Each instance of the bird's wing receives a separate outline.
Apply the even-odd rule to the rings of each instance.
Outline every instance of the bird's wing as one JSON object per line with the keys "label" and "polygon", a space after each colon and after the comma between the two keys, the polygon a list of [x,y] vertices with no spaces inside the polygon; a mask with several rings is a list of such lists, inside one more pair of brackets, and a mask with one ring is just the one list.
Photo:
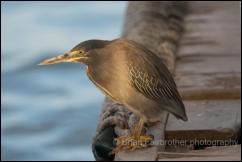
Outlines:
{"label": "bird's wing", "polygon": [[140,92],[146,96],[146,97],[157,100],[157,99],[167,97],[165,98],[172,99],[174,98],[174,97],[171,86],[164,80],[159,79],[154,76],[151,75],[151,74],[144,71],[134,65],[129,64],[128,67],[130,80],[133,86],[134,87]]}
{"label": "bird's wing", "polygon": [[139,52],[142,52],[142,54],[136,52],[132,53],[129,62],[128,67],[130,83],[137,91],[141,93],[145,96],[157,102],[165,105],[165,103],[168,108],[169,106],[168,111],[171,112],[178,117],[186,121],[185,109],[184,105],[180,96],[177,90],[176,85],[171,74],[165,65],[160,58],[153,53],[141,47],[140,48]]}

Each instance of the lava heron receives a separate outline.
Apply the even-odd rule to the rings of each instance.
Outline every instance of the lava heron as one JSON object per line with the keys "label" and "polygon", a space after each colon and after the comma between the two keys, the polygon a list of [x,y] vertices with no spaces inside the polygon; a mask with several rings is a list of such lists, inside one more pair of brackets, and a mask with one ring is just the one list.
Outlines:
{"label": "lava heron", "polygon": [[[141,141],[152,140],[151,136],[140,136],[145,122],[156,122],[161,120],[162,112],[167,111],[179,119],[186,121],[187,118],[183,102],[177,90],[176,85],[172,76],[168,69],[161,59],[143,46],[133,41],[125,39],[116,39],[111,41],[101,40],[90,40],[82,42],[76,46],[69,52],[59,56],[43,61],[38,65],[45,65],[63,62],[74,62],[86,64],[86,72],[90,80],[106,95],[116,102],[124,105],[131,111],[136,114],[139,118],[133,132],[129,137],[123,136],[116,138],[116,141],[121,140],[120,144],[114,149],[112,153],[115,153],[122,149],[131,152],[143,144],[136,141]],[[125,145],[129,140],[136,142],[135,144],[130,143]]]}

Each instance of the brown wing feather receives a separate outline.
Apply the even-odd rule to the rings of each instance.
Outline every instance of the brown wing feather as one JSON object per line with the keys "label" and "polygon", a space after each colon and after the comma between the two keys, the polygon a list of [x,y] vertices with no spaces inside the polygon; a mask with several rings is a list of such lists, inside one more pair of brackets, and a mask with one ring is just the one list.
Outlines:
{"label": "brown wing feather", "polygon": [[[137,53],[137,50],[132,53],[129,58],[129,63],[127,65],[129,72],[130,83],[137,91],[141,93],[145,96],[161,104],[163,104],[169,107],[168,111],[174,114],[175,116],[184,120],[187,120],[185,109],[184,105],[180,96],[177,90],[176,85],[173,78],[171,74],[165,65],[160,58],[150,51],[139,45],[133,42],[131,43],[139,48],[138,52],[142,52],[142,54]],[[135,57],[139,57],[138,59]]]}

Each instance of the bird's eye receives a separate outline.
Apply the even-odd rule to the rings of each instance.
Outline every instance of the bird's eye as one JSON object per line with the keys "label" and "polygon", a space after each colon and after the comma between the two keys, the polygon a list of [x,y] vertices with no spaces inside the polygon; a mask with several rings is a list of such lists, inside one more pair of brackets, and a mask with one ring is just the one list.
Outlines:
{"label": "bird's eye", "polygon": [[80,54],[84,54],[84,50],[80,50],[79,53]]}

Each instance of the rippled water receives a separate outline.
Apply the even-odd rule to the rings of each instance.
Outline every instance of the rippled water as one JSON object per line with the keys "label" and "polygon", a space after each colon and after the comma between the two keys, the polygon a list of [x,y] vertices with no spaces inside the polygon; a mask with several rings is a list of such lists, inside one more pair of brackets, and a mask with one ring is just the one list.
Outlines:
{"label": "rippled water", "polygon": [[121,31],[123,18],[125,11],[126,2],[1,2],[1,25],[2,40],[1,61],[1,118],[2,125],[1,144],[1,160],[94,160],[91,150],[91,144],[96,128],[104,96],[88,79],[85,73],[85,68],[82,64],[63,63],[46,66],[37,66],[37,64],[43,60],[67,51],[79,42],[89,39],[105,39],[109,40],[119,37]]}

